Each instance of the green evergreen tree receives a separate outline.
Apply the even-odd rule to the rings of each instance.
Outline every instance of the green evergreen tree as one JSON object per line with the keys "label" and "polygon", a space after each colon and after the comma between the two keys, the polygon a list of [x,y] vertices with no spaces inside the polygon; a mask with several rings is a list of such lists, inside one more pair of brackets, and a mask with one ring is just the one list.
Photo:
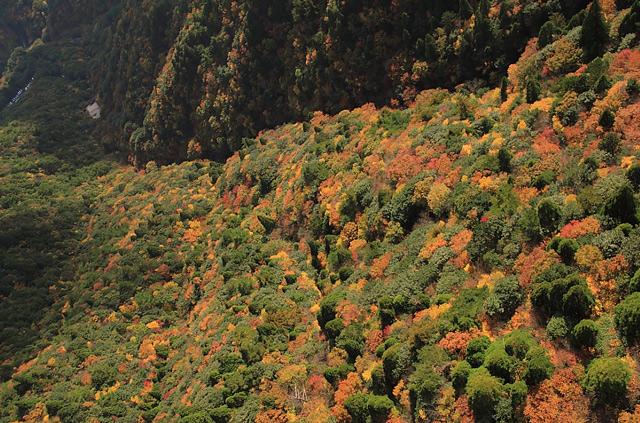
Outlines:
{"label": "green evergreen tree", "polygon": [[541,230],[543,234],[548,235],[552,234],[557,229],[562,213],[560,206],[550,199],[544,199],[539,204],[537,208],[537,212]]}
{"label": "green evergreen tree", "polygon": [[485,17],[488,17],[489,15],[491,5],[491,1],[489,0],[480,0],[478,11],[481,14]]}
{"label": "green evergreen tree", "polygon": [[504,75],[501,81],[501,89],[500,93],[501,99],[502,102],[506,101],[508,97],[507,88],[508,90],[508,78]]}
{"label": "green evergreen tree", "polygon": [[542,48],[549,44],[553,42],[554,35],[559,31],[555,24],[551,21],[547,21],[541,26],[538,36],[538,44],[539,48]]}
{"label": "green evergreen tree", "polygon": [[611,81],[606,74],[602,74],[597,80],[594,87],[595,91],[599,94],[603,94],[607,92],[611,87],[612,85]]}
{"label": "green evergreen tree", "polygon": [[612,128],[615,122],[615,115],[608,109],[606,109],[601,115],[599,119],[598,124],[607,130]]}
{"label": "green evergreen tree", "polygon": [[580,346],[593,347],[596,345],[599,329],[595,322],[589,319],[583,319],[574,327],[572,331],[572,335],[574,339],[576,344]]}
{"label": "green evergreen tree", "polygon": [[403,29],[402,35],[404,43],[406,48],[409,48],[411,44],[411,37],[410,33],[407,29]]}
{"label": "green evergreen tree", "polygon": [[605,18],[598,0],[594,0],[583,22],[580,37],[580,44],[588,60],[592,59],[603,54],[605,50],[606,45],[609,40],[609,25],[606,23]]}
{"label": "green evergreen tree", "polygon": [[541,95],[541,88],[539,82],[533,78],[529,78],[526,84],[526,99],[527,103],[533,103],[539,100]]}
{"label": "green evergreen tree", "polygon": [[567,315],[578,318],[585,318],[589,316],[595,305],[595,298],[588,286],[581,284],[571,287],[563,297],[563,310]]}
{"label": "green evergreen tree", "polygon": [[620,10],[626,9],[632,5],[633,0],[615,0],[615,4],[617,9]]}
{"label": "green evergreen tree", "polygon": [[637,342],[640,338],[640,292],[635,292],[626,297],[626,298],[615,307],[614,314],[615,323],[618,330],[629,342]]}
{"label": "green evergreen tree", "polygon": [[621,143],[620,137],[615,133],[607,133],[600,142],[598,146],[599,149],[608,153],[615,157],[618,153],[620,149]]}
{"label": "green evergreen tree", "polygon": [[370,395],[367,405],[367,408],[370,415],[374,422],[381,421],[386,419],[393,408],[394,404],[392,400],[388,396]]}
{"label": "green evergreen tree", "polygon": [[610,217],[619,222],[624,223],[624,222],[634,224],[638,222],[637,209],[637,205],[632,188],[627,184],[625,184],[612,194],[605,202],[602,207],[602,214]]}
{"label": "green evergreen tree", "polygon": [[640,1],[636,0],[631,7],[631,9],[624,17],[619,27],[619,36],[623,37],[628,34],[632,33],[636,33],[636,34],[640,32]]}
{"label": "green evergreen tree", "polygon": [[491,375],[485,368],[481,368],[472,373],[467,384],[466,389],[468,396],[469,403],[475,412],[481,416],[490,416],[494,411],[495,407],[499,400],[504,394],[504,389],[499,380]]}
{"label": "green evergreen tree", "polygon": [[459,15],[460,19],[465,20],[469,19],[473,14],[474,12],[468,0],[459,0]]}
{"label": "green evergreen tree", "polygon": [[500,171],[505,172],[509,172],[511,169],[511,161],[514,155],[506,148],[502,146],[499,150],[497,155],[499,166]]}
{"label": "green evergreen tree", "polygon": [[544,347],[540,346],[537,346],[530,349],[527,353],[525,358],[526,368],[523,377],[527,385],[531,386],[535,385],[548,378],[553,374],[555,367],[551,362],[549,357]]}
{"label": "green evergreen tree", "polygon": [[615,406],[623,401],[627,394],[627,388],[631,377],[631,373],[626,363],[618,358],[610,357],[595,358],[589,365],[586,376],[583,383],[587,391],[595,394],[597,402]]}
{"label": "green evergreen tree", "polygon": [[558,244],[557,252],[558,252],[564,263],[570,264],[573,263],[574,256],[579,247],[579,245],[575,240],[571,239],[561,239]]}
{"label": "green evergreen tree", "polygon": [[439,56],[437,47],[434,37],[429,34],[425,36],[424,43],[424,56],[427,62],[433,62],[437,60]]}
{"label": "green evergreen tree", "polygon": [[[637,95],[639,91],[640,93],[640,85],[636,79],[634,78],[630,78],[627,82],[626,89],[627,93],[631,96]],[[638,15],[640,18],[640,11]]]}
{"label": "green evergreen tree", "polygon": [[365,423],[367,419],[369,413],[367,408],[368,402],[371,396],[370,394],[357,393],[347,398],[344,402],[344,406],[347,411],[351,417],[354,423]]}
{"label": "green evergreen tree", "polygon": [[416,42],[415,46],[416,56],[417,59],[421,59],[425,57],[425,44],[423,39],[419,38]]}
{"label": "green evergreen tree", "polygon": [[640,186],[640,163],[636,163],[630,167],[626,173],[626,177],[631,183],[634,188],[638,189]]}

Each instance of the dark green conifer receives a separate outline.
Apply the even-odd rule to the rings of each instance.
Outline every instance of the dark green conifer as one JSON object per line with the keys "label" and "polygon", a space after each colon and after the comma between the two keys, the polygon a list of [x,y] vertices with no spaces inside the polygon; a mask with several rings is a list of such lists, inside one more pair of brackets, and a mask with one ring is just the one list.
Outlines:
{"label": "dark green conifer", "polygon": [[432,62],[437,60],[439,56],[435,40],[432,35],[425,35],[424,44],[424,50],[425,58],[428,62]]}
{"label": "dark green conifer", "polygon": [[606,109],[601,115],[599,119],[598,124],[604,128],[604,129],[608,129],[612,128],[614,123],[615,123],[615,115],[608,109]]}
{"label": "dark green conifer", "polygon": [[538,44],[539,48],[542,48],[549,44],[553,42],[554,35],[559,31],[555,24],[551,21],[547,21],[541,26],[538,36]]}
{"label": "dark green conifer", "polygon": [[469,0],[460,0],[459,3],[459,15],[460,19],[464,20],[468,19],[472,16],[474,12],[473,9],[468,1]]}
{"label": "dark green conifer", "polygon": [[631,7],[631,9],[624,17],[620,25],[619,30],[619,36],[623,37],[628,34],[632,33],[636,33],[636,34],[640,32],[640,1],[636,0]]}
{"label": "dark green conifer", "polygon": [[501,89],[500,93],[501,99],[502,102],[506,101],[508,96],[507,94],[508,84],[508,79],[505,75],[502,79],[501,84]]}
{"label": "dark green conifer", "polygon": [[425,44],[423,39],[419,38],[416,42],[415,46],[416,56],[417,59],[421,59],[425,57]]}
{"label": "dark green conifer", "polygon": [[535,78],[530,78],[527,82],[525,87],[526,91],[526,99],[527,103],[533,103],[539,100],[541,95],[541,88],[539,83]]}
{"label": "dark green conifer", "polygon": [[410,47],[411,39],[411,37],[409,32],[407,29],[403,29],[403,33],[402,34],[404,43],[407,48]]}
{"label": "dark green conifer", "polygon": [[611,88],[612,84],[610,80],[606,74],[602,74],[598,79],[595,84],[594,88],[597,94],[603,94],[605,93]]}
{"label": "dark green conifer", "polygon": [[599,144],[598,147],[599,149],[608,153],[613,156],[617,155],[620,149],[621,143],[620,137],[615,133],[607,133]]}
{"label": "dark green conifer", "polygon": [[638,94],[639,91],[640,93],[640,85],[636,79],[632,78],[627,81],[626,92],[631,96]]}
{"label": "dark green conifer", "polygon": [[622,186],[607,199],[603,205],[601,210],[602,214],[608,216],[621,223],[627,222],[628,223],[634,224],[638,222],[637,209],[637,204],[633,190],[628,184]]}
{"label": "dark green conifer", "polygon": [[626,9],[632,5],[633,0],[615,0],[615,4],[617,9],[620,10]]}
{"label": "dark green conifer", "polygon": [[588,60],[592,59],[603,54],[605,50],[606,45],[609,40],[609,25],[606,23],[605,18],[598,0],[594,0],[583,22],[580,38],[580,43]]}
{"label": "dark green conifer", "polygon": [[481,14],[485,17],[488,17],[489,15],[491,4],[490,0],[481,0],[479,4],[478,11]]}

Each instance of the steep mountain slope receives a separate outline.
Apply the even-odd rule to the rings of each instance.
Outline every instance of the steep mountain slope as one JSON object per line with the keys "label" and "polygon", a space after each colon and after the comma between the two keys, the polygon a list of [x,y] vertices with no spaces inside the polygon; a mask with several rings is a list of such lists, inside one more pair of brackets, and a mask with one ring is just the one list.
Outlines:
{"label": "steep mountain slope", "polygon": [[410,102],[422,88],[439,86],[452,87],[468,80],[481,79],[496,84],[523,50],[528,39],[536,35],[547,20],[553,22],[555,33],[571,29],[583,20],[582,14],[568,24],[574,14],[586,6],[586,2],[541,3],[526,1],[496,4],[488,2],[404,1],[343,2],[298,0],[270,2],[204,0],[172,4],[168,2],[124,2],[121,17],[96,32],[107,47],[95,76],[100,82],[100,98],[108,105],[107,113],[116,146],[131,153],[135,164],[142,166],[148,159],[163,163],[203,157],[223,159],[242,146],[242,139],[282,123],[310,117],[313,111],[322,110],[331,114],[369,102],[380,105]]}
{"label": "steep mountain slope", "polygon": [[[442,3],[421,11],[423,2],[326,3],[295,1],[266,6],[260,2],[159,2],[81,3],[52,1],[44,29],[52,34],[14,51],[0,88],[9,99],[30,81],[29,88],[0,114],[0,421],[121,422],[512,422],[634,422],[640,418],[638,350],[640,320],[639,103],[640,52],[635,43],[639,3],[576,3],[460,4],[454,14]],[[92,120],[83,109],[96,92],[106,119]],[[486,81],[420,91],[452,74],[445,86],[479,75]],[[479,49],[487,29],[502,40],[493,52]],[[403,110],[364,102],[399,105],[402,94]],[[103,154],[120,148],[130,157]],[[255,132],[300,117],[298,122]],[[225,165],[206,159],[228,156]]]}
{"label": "steep mountain slope", "polygon": [[[370,102],[380,106],[408,105],[423,88],[452,88],[464,82],[472,91],[482,86],[498,86],[509,65],[516,61],[530,39],[539,35],[543,45],[583,24],[587,14],[585,1],[542,2],[526,0],[493,3],[486,0],[453,2],[392,1],[354,2],[283,0],[274,3],[216,0],[74,2],[61,0],[53,2],[21,2],[19,6],[6,5],[7,17],[0,27],[5,35],[0,41],[0,60],[11,54],[0,92],[0,100],[5,103],[34,76],[38,57],[14,46],[73,38],[84,46],[91,61],[90,80],[105,117],[101,135],[105,145],[130,155],[129,160],[140,168],[150,159],[162,164],[190,159],[207,158],[222,161],[242,146],[242,138],[253,138],[259,131],[289,122],[310,118],[316,109],[332,114]],[[579,40],[589,59],[619,45],[632,46],[636,30],[637,12],[626,13],[632,4],[625,0],[603,5],[610,21],[599,29],[590,24],[591,39]],[[625,14],[629,15],[626,24],[620,23]]]}
{"label": "steep mountain slope", "polygon": [[[75,164],[67,174],[49,173],[47,162],[66,159],[65,148],[92,148],[87,132],[96,123],[81,117],[67,135],[81,134],[63,146],[48,117],[35,126],[28,120],[3,125],[3,188],[20,185],[23,194],[3,195],[2,226],[3,261],[21,264],[2,277],[17,284],[2,294],[15,314],[28,291],[45,310],[31,320],[41,340],[26,347],[15,338],[35,335],[3,328],[7,381],[0,386],[0,421],[168,421],[183,422],[316,421],[631,421],[638,418],[638,237],[637,188],[640,184],[637,67],[640,51],[625,49],[582,65],[576,55],[579,33],[575,31],[542,48],[533,40],[513,66],[503,89],[425,91],[404,111],[367,105],[332,116],[317,112],[312,119],[261,133],[222,165],[204,159],[161,167],[150,161],[142,171],[108,162]],[[2,112],[13,119],[48,95],[75,86],[59,77],[44,80],[24,100]],[[50,276],[34,280],[33,265],[21,260],[40,256],[49,258],[36,273]],[[81,111],[87,90],[75,85],[79,97],[61,109]],[[34,350],[38,356],[14,369],[9,368]],[[7,232],[17,221],[22,234]],[[531,75],[547,74],[538,85]],[[27,232],[29,221],[41,232]],[[29,244],[45,237],[49,244]]]}

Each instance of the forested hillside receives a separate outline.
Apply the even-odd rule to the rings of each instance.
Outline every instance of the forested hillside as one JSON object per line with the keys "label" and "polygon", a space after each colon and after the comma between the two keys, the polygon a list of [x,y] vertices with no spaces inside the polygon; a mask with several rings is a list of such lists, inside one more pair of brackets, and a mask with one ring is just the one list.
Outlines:
{"label": "forested hillside", "polygon": [[[71,37],[85,46],[90,54],[90,78],[105,117],[102,136],[112,149],[130,154],[130,161],[141,168],[150,159],[162,164],[190,159],[207,158],[222,161],[242,146],[242,138],[253,138],[259,131],[285,123],[310,118],[316,109],[332,114],[370,102],[379,106],[407,106],[423,88],[452,88],[464,82],[473,90],[499,85],[509,65],[517,60],[530,39],[539,36],[543,45],[583,25],[588,1],[516,2],[466,1],[392,1],[352,2],[292,0],[269,2],[210,0],[73,2],[69,0],[50,2],[22,2],[3,5],[8,12],[1,24],[0,58],[5,59],[16,45],[24,48],[14,50],[7,66],[8,96],[27,83],[33,72],[33,57],[23,50],[36,40],[53,41]],[[580,40],[589,61],[607,49],[633,45],[638,14],[632,12],[624,25],[620,26],[632,3],[628,0],[605,4],[610,20],[606,29],[589,28],[592,39]]]}
{"label": "forested hillside", "polygon": [[569,31],[582,23],[587,2],[511,3],[433,1],[428,3],[416,0],[357,2],[317,1],[304,0],[264,2],[203,0],[193,3],[152,2],[141,8],[136,1],[123,2],[123,13],[95,32],[106,48],[95,75],[101,83],[99,92],[106,105],[114,145],[132,153],[131,161],[140,166],[150,159],[162,163],[205,157],[221,159],[241,147],[243,137],[253,138],[259,130],[309,117],[316,109],[332,114],[369,102],[379,105],[408,105],[423,88],[440,87],[451,88],[468,80],[479,86],[498,84],[510,64],[516,61],[529,39],[537,35],[545,22],[547,38]]}
{"label": "forested hillside", "polygon": [[[0,21],[7,65],[0,83],[0,351],[0,422],[341,422],[636,422],[640,420],[640,213],[637,206],[640,183],[640,52],[636,41],[640,3],[494,3],[354,2],[198,2],[60,2],[5,9],[23,20]],[[98,100],[104,117],[93,120],[84,109],[90,99]],[[47,7],[43,22],[24,11]]]}

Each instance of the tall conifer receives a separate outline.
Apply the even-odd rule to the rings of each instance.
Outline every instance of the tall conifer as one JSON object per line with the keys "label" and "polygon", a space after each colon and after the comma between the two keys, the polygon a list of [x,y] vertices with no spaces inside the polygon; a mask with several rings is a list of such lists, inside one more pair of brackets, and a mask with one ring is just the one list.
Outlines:
{"label": "tall conifer", "polygon": [[588,61],[603,54],[607,43],[609,39],[609,27],[605,20],[601,7],[598,0],[594,0],[584,20],[580,36],[580,43],[586,56]]}

